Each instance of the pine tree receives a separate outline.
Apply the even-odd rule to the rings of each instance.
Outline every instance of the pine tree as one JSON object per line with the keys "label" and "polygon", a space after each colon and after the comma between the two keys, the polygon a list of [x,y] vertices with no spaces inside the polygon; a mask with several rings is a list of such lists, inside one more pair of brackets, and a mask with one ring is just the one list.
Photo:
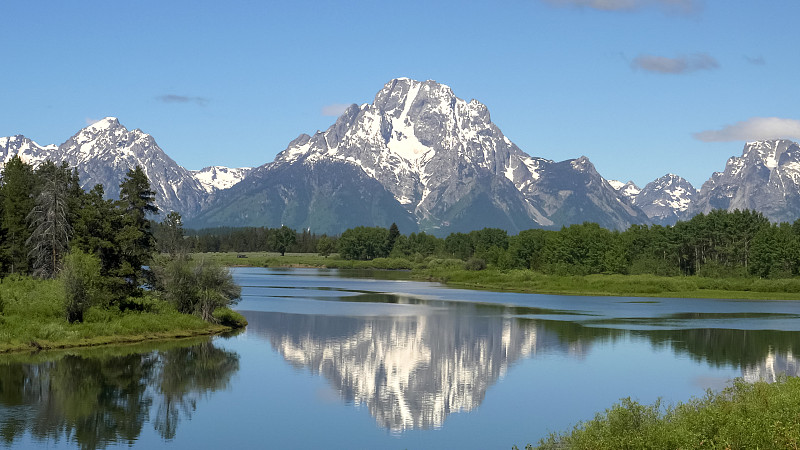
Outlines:
{"label": "pine tree", "polygon": [[3,241],[0,245],[0,254],[3,260],[3,273],[27,273],[29,268],[28,253],[26,243],[31,233],[27,219],[28,215],[34,206],[34,193],[35,181],[33,172],[30,166],[22,161],[18,156],[14,156],[6,164],[3,171],[1,193],[2,191],[3,211],[2,220],[0,224],[4,237]]}
{"label": "pine tree", "polygon": [[67,253],[72,232],[72,227],[69,222],[69,194],[70,170],[65,167],[58,168],[48,160],[36,173],[39,180],[39,191],[36,196],[34,208],[27,214],[27,219],[33,229],[26,242],[29,249],[29,255],[32,262],[34,275],[44,278],[53,278],[59,270],[62,257]]}
{"label": "pine tree", "polygon": [[140,166],[129,171],[120,186],[120,198],[117,204],[117,208],[122,219],[122,226],[117,232],[115,240],[119,247],[121,259],[116,275],[124,280],[129,294],[137,292],[146,275],[143,266],[147,265],[155,248],[155,241],[152,234],[148,214],[155,214],[159,211],[155,204],[155,193],[150,188],[149,180]]}

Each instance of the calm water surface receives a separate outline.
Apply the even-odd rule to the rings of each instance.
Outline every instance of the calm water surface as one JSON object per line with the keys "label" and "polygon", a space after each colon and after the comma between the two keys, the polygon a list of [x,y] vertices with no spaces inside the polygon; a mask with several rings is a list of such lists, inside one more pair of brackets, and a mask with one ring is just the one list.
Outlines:
{"label": "calm water surface", "polygon": [[[724,387],[734,377],[772,380],[781,373],[800,376],[800,366],[793,353],[800,343],[800,301],[759,301],[569,297],[457,290],[430,283],[364,278],[364,274],[331,270],[237,268],[233,274],[244,290],[238,308],[249,320],[248,330],[232,336],[118,348],[0,358],[0,445],[16,448],[106,448],[134,446],[140,448],[506,448],[538,440],[550,431],[560,431],[627,396],[649,403],[661,397],[669,404]],[[389,273],[384,278],[403,277]]]}

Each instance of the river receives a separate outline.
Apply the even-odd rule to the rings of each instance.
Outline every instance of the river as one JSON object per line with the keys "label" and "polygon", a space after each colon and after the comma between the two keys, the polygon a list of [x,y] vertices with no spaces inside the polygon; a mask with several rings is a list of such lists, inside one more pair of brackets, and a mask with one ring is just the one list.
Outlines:
{"label": "river", "polygon": [[331,270],[236,268],[233,275],[244,291],[237,308],[250,322],[246,330],[234,335],[137,346],[51,353],[0,361],[0,446],[19,448],[273,448],[503,448],[535,442],[549,432],[563,430],[628,396],[645,403],[682,401],[727,386],[734,377],[772,381],[781,374],[800,375],[800,364],[795,356],[800,342],[800,301],[771,301],[555,296],[450,289],[439,284],[403,280],[403,273],[384,272],[368,273]]}

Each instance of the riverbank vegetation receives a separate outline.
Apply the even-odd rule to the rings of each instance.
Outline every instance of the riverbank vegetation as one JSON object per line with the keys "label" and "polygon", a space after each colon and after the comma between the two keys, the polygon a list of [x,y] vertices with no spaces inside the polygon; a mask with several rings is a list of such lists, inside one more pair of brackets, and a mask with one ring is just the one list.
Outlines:
{"label": "riverbank vegetation", "polygon": [[[563,294],[699,297],[770,298],[798,298],[800,286],[800,222],[773,224],[758,212],[714,210],[673,226],[635,225],[624,231],[610,231],[592,223],[575,224],[558,230],[530,229],[511,236],[503,230],[487,228],[466,233],[457,232],[441,238],[421,232],[404,235],[395,227],[359,227],[347,230],[339,236],[317,236],[305,230],[288,239],[288,230],[261,228],[193,230],[186,239],[187,246],[194,252],[235,252],[240,258],[232,260],[233,256],[217,257],[226,264],[239,265],[398,269],[413,270],[416,277],[437,280],[464,287]],[[286,256],[280,257],[273,252],[283,252]],[[300,257],[289,252],[306,253]]]}
{"label": "riverbank vegetation", "polygon": [[[226,308],[237,301],[240,292],[226,268],[189,257],[185,252],[179,215],[171,212],[161,224],[162,240],[156,241],[150,216],[157,212],[149,182],[141,168],[131,169],[120,185],[119,200],[105,200],[103,186],[99,185],[87,192],[80,187],[77,173],[65,164],[59,166],[47,161],[34,170],[15,156],[4,166],[0,188],[0,277],[0,352],[27,349],[39,349],[213,333],[244,324],[244,318]],[[168,276],[170,267],[180,264],[180,280]],[[168,255],[154,258],[157,245],[170,248]]]}
{"label": "riverbank vegetation", "polygon": [[558,230],[529,229],[512,236],[500,229],[486,228],[465,233],[456,232],[442,238],[421,232],[404,235],[395,227],[358,227],[344,231],[340,236],[318,236],[307,231],[288,233],[286,228],[223,228],[188,231],[186,243],[190,251],[199,253],[222,252],[261,252],[318,253],[323,257],[337,252],[341,259],[368,261],[384,258],[407,260],[417,263],[426,258],[457,259],[469,264],[470,268],[496,268],[500,270],[521,269],[557,275],[622,274],[647,274],[663,276],[695,275],[720,278],[789,278],[800,275],[800,222],[772,224],[760,213],[749,211],[734,211],[714,210],[673,226],[635,225],[624,231],[611,231],[592,223],[575,224]]}
{"label": "riverbank vegetation", "polygon": [[552,434],[539,442],[537,446],[527,445],[525,449],[676,449],[680,448],[769,449],[797,448],[800,443],[800,416],[796,407],[800,402],[800,378],[789,377],[772,384],[764,382],[749,383],[738,380],[731,386],[718,393],[709,392],[706,396],[673,406],[663,407],[660,402],[650,405],[643,405],[630,399],[625,399],[589,421],[577,425],[570,431]]}

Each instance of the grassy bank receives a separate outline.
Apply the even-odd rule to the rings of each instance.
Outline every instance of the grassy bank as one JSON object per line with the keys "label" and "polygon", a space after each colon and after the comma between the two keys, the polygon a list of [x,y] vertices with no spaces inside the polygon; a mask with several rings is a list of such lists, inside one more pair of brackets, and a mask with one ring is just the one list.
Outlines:
{"label": "grassy bank", "polygon": [[407,259],[403,258],[379,258],[369,261],[357,261],[340,259],[335,255],[326,258],[315,254],[287,254],[282,257],[276,253],[208,253],[203,256],[230,266],[277,267],[308,267],[354,269],[410,270],[413,279],[439,281],[454,287],[528,293],[569,295],[656,297],[703,298],[760,299],[780,300],[800,299],[800,278],[772,279],[748,278],[715,278],[695,276],[614,275],[597,275],[575,276],[551,275],[525,270],[499,270],[491,268],[477,271],[465,269],[464,262],[456,259],[428,258]]}
{"label": "grassy bank", "polygon": [[797,406],[800,402],[800,378],[788,378],[773,384],[762,382],[751,384],[738,380],[730,387],[718,393],[710,393],[702,398],[664,408],[660,404],[642,405],[629,399],[624,400],[587,422],[578,424],[572,431],[552,434],[539,442],[537,446],[527,445],[525,449],[692,449],[696,448],[723,449],[796,449],[800,443],[800,413]]}
{"label": "grassy bank", "polygon": [[763,299],[778,300],[800,299],[800,278],[771,280],[752,278],[710,278],[695,276],[666,277],[651,275],[601,275],[569,276],[549,275],[523,270],[500,271],[491,269],[480,271],[474,271],[443,269],[428,269],[418,271],[419,275],[432,280],[440,281],[454,287],[543,294],[605,296],[658,297],[697,298]]}
{"label": "grassy bank", "polygon": [[[138,342],[155,339],[180,338],[218,333],[230,330],[230,326],[209,324],[198,317],[179,313],[169,304],[155,298],[146,296],[136,301],[138,310],[119,311],[115,308],[90,307],[85,316],[84,322],[71,324],[66,320],[63,305],[64,294],[62,285],[56,280],[42,280],[20,277],[6,277],[0,284],[0,353]],[[237,313],[219,311],[229,317]]]}

